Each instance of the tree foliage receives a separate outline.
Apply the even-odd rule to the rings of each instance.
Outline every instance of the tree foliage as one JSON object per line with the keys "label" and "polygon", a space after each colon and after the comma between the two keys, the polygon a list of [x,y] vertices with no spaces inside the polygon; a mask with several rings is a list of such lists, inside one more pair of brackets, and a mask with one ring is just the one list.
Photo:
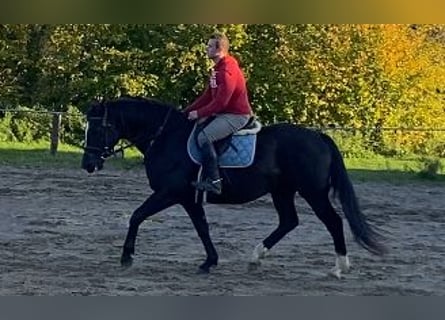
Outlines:
{"label": "tree foliage", "polygon": [[[91,99],[133,95],[153,96],[183,107],[190,103],[204,88],[211,65],[205,55],[207,37],[216,29],[227,33],[231,41],[231,52],[239,59],[248,79],[248,86],[254,110],[263,122],[289,121],[309,126],[322,126],[333,125],[358,129],[389,127],[418,127],[435,128],[442,127],[445,122],[444,96],[445,92],[445,32],[442,25],[226,25],[168,25],[100,24],[58,25],[20,24],[0,26],[0,104],[13,109],[24,108],[64,111],[84,110]],[[443,154],[445,150],[443,133],[414,131],[407,134],[400,131],[366,130],[360,135],[373,140],[366,146],[380,152],[411,152]],[[17,127],[19,116],[3,115],[2,136],[22,139],[20,134],[15,135],[5,128]],[[70,122],[64,135],[67,141],[77,141],[79,132]],[[27,135],[36,139],[38,133]]]}

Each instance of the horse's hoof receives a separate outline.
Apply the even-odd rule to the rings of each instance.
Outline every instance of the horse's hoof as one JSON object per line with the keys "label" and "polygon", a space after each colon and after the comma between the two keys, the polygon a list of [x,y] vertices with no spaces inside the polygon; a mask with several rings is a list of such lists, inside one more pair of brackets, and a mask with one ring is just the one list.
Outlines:
{"label": "horse's hoof", "polygon": [[203,264],[200,265],[198,270],[198,274],[206,274],[210,273],[210,268],[214,266],[217,266],[217,261],[210,261],[206,260]]}
{"label": "horse's hoof", "polygon": [[125,268],[128,268],[132,266],[133,262],[133,257],[132,259],[131,255],[123,255],[121,258],[121,266]]}
{"label": "horse's hoof", "polygon": [[343,274],[341,270],[336,268],[334,268],[328,272],[328,276],[333,277],[339,280],[341,280],[343,278]]}
{"label": "horse's hoof", "polygon": [[249,272],[255,271],[260,267],[261,263],[258,261],[253,262],[253,261],[248,263],[248,267],[247,267]]}
{"label": "horse's hoof", "polygon": [[209,274],[210,272],[210,268],[205,266],[200,266],[197,271],[197,274]]}

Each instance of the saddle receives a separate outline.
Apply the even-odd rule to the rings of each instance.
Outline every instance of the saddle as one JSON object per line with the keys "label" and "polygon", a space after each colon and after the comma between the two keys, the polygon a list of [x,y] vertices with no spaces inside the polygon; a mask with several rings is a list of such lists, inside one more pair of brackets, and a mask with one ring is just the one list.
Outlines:
{"label": "saddle", "polygon": [[[255,117],[251,117],[247,123],[241,129],[229,136],[214,143],[215,149],[218,155],[218,164],[220,168],[237,168],[246,167],[252,164],[254,158],[256,146],[256,135],[261,129],[262,125]],[[213,120],[213,118],[209,118],[204,122],[195,126],[189,138],[187,147],[190,158],[196,163],[200,165],[201,161],[200,153],[197,141],[197,135],[203,128]]]}
{"label": "saddle", "polygon": [[[260,131],[261,125],[258,120],[255,119],[255,117],[251,117],[245,125],[236,132],[222,139],[215,142],[214,144],[215,150],[220,157],[228,148],[233,148],[235,152],[239,151],[237,146],[233,141],[233,136],[242,136],[246,135],[255,134]],[[198,125],[197,130],[195,134],[195,140],[199,132],[209,123],[214,119],[208,119],[203,123]]]}

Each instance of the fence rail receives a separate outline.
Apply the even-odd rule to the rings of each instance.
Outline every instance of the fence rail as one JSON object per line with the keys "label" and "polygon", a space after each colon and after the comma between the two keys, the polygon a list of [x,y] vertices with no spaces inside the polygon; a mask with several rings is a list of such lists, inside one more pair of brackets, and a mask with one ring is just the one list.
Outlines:
{"label": "fence rail", "polygon": [[[0,113],[24,113],[47,114],[52,116],[50,132],[50,150],[51,154],[56,155],[60,139],[60,130],[62,125],[63,117],[85,117],[77,113],[72,113],[60,111],[36,110],[21,110],[4,108],[0,108]],[[334,131],[357,132],[393,131],[396,132],[445,132],[445,127],[435,128],[411,127],[381,127],[377,126],[373,127],[347,127],[331,125],[325,126],[306,126],[306,128],[315,130],[326,131]]]}
{"label": "fence rail", "polygon": [[7,109],[9,108],[4,109],[0,108],[0,112],[6,113],[10,112],[19,113],[27,113],[46,114],[59,114],[69,116],[77,116],[75,117],[84,116],[78,114],[61,111],[57,111],[41,110],[30,110],[24,109],[26,110],[11,109]]}
{"label": "fence rail", "polygon": [[0,113],[8,113],[12,112],[17,113],[24,113],[43,114],[47,114],[52,116],[51,122],[50,135],[50,152],[53,156],[57,153],[58,147],[60,140],[60,131],[62,123],[62,116],[69,117],[78,117],[81,115],[66,112],[54,111],[38,110],[34,110],[0,109]]}

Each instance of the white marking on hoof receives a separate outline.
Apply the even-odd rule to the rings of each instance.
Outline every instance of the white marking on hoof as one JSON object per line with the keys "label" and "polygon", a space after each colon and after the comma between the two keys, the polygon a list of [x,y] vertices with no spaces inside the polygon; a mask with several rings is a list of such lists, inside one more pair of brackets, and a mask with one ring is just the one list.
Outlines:
{"label": "white marking on hoof", "polygon": [[343,256],[338,255],[336,258],[336,267],[341,270],[341,272],[347,273],[348,271],[349,273],[350,265],[349,259],[347,255]]}
{"label": "white marking on hoof", "polygon": [[336,277],[336,278],[341,279],[342,277],[342,273],[346,273],[349,272],[350,266],[350,264],[348,256],[346,254],[345,256],[337,255],[336,260],[335,267],[331,270],[330,274]]}
{"label": "white marking on hoof", "polygon": [[329,273],[329,275],[333,276],[340,280],[342,277],[341,271],[339,269],[333,268]]}
{"label": "white marking on hoof", "polygon": [[252,264],[260,264],[260,260],[264,258],[267,254],[268,253],[268,249],[262,244],[264,243],[260,243],[254,248],[251,261]]}

